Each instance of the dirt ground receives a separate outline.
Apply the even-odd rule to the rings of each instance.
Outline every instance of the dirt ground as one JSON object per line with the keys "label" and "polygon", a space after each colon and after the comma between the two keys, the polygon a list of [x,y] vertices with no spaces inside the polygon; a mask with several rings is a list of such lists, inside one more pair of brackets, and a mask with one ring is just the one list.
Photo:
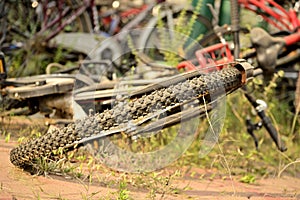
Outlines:
{"label": "dirt ground", "polygon": [[[94,184],[90,185],[79,180],[71,179],[73,180],[58,176],[36,176],[17,168],[10,163],[9,156],[10,151],[13,147],[17,146],[17,142],[12,138],[8,143],[3,139],[0,140],[0,200],[55,199],[116,199],[118,188],[114,186],[104,186],[100,184]],[[242,183],[238,181],[240,177],[233,176],[231,179],[227,178],[217,177],[210,179],[188,176],[174,179],[171,184],[178,188],[186,188],[178,194],[156,194],[157,199],[235,199],[262,199],[271,200],[300,199],[300,179],[288,176],[258,179],[254,184]],[[149,191],[132,188],[129,191],[129,196],[133,199],[149,199]],[[206,173],[203,169],[192,168],[191,170],[199,174]]]}

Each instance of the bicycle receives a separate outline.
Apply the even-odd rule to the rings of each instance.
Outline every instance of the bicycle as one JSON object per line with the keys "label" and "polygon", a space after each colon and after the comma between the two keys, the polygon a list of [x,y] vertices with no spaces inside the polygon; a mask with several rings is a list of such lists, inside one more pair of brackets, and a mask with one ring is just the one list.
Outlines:
{"label": "bicycle", "polygon": [[[81,48],[73,47],[74,43],[70,44],[61,41],[56,43],[55,38],[63,33],[73,33],[77,32],[86,33],[85,35],[90,37],[86,40],[94,39],[96,36],[100,41],[110,36],[119,32],[123,33],[123,37],[119,37],[115,44],[114,48],[107,46],[103,49],[98,50],[103,52],[108,51],[115,53],[114,58],[120,56],[122,49],[127,44],[127,31],[137,26],[147,18],[148,14],[151,10],[152,4],[146,5],[136,8],[131,8],[125,11],[121,11],[122,17],[128,17],[134,15],[134,19],[124,24],[119,18],[106,22],[104,18],[115,16],[115,12],[119,12],[118,8],[114,8],[114,13],[99,13],[99,9],[105,5],[96,4],[94,0],[79,1],[75,0],[63,1],[59,0],[51,1],[45,1],[29,1],[19,2],[1,1],[1,9],[2,13],[1,18],[1,50],[10,58],[12,53],[14,55],[13,59],[7,59],[8,66],[21,65],[20,70],[16,75],[18,77],[23,74],[24,75],[41,74],[43,65],[53,62],[53,57],[47,55],[56,53],[55,49],[58,48],[64,56],[65,51],[61,50],[64,47],[76,50],[75,51],[66,53],[70,60],[78,61],[78,54],[82,54],[87,55],[89,52]],[[38,59],[34,59],[38,53],[45,55],[43,62]],[[105,59],[101,55],[106,53],[99,52],[99,56],[91,59]],[[26,65],[29,65],[28,72],[24,73]],[[37,64],[33,64],[31,60],[37,60]],[[30,67],[31,64],[36,65],[35,67]],[[107,30],[103,27],[110,26]],[[62,59],[57,55],[57,59]],[[95,43],[100,42],[96,40]]]}
{"label": "bicycle", "polygon": [[[114,8],[114,13],[98,13],[98,9],[105,5],[96,5],[94,0],[89,0],[81,2],[76,0],[68,1],[56,0],[58,1],[35,1],[31,2],[27,1],[18,3],[7,1],[0,1],[0,10],[3,11],[0,19],[3,26],[1,30],[1,49],[5,52],[7,66],[14,68],[12,64],[16,60],[21,61],[13,64],[20,65],[20,70],[16,70],[16,77],[21,76],[23,71],[26,71],[26,62],[33,62],[41,56],[43,57],[43,63],[37,63],[37,67],[28,72],[30,74],[41,74],[40,69],[51,61],[52,57],[48,59],[48,54],[54,53],[52,45],[54,39],[60,37],[64,31],[68,39],[73,35],[78,35],[76,41],[78,37],[85,38],[87,43],[90,45],[87,51],[83,49],[82,44],[78,47],[74,46],[74,42],[66,39],[56,43],[58,49],[64,47],[74,50],[65,55],[63,51],[58,57],[68,57],[68,61],[72,61],[77,62],[83,52],[91,59],[90,64],[96,65],[95,69],[103,67],[102,71],[107,71],[107,78],[112,79],[113,73],[118,73],[123,74],[127,69],[125,65],[121,62],[120,56],[126,56],[125,60],[130,60],[130,55],[121,54],[129,48],[127,42],[128,30],[136,26],[146,19],[151,10],[152,4],[146,5],[136,8],[135,7],[125,11],[121,11],[122,17],[128,17],[134,15],[134,19],[125,24],[117,19],[108,23],[112,24],[111,30],[100,29],[100,19],[113,16],[118,12],[118,8]],[[47,94],[54,95],[52,85],[48,89],[36,88],[36,94],[29,94],[31,89],[28,88],[34,81],[42,83],[46,87],[46,78],[53,80],[59,78],[69,86],[58,93],[69,92],[72,88],[68,78],[74,79],[75,76],[65,76],[49,75],[44,75],[24,79],[15,81],[14,79],[6,80],[1,81],[1,87],[14,86],[15,90],[7,91],[8,95],[15,94],[19,94],[19,96],[10,96],[14,99],[17,99],[18,104],[11,103],[16,108],[21,104],[22,106],[35,97],[42,98]],[[98,43],[94,38],[101,35],[105,38],[117,32],[121,33],[102,45],[95,50]],[[35,113],[39,111],[37,105],[29,105],[29,113]],[[11,21],[18,21],[27,20],[26,15],[31,24],[33,21],[38,22],[27,26],[28,23],[8,23]],[[90,85],[100,80],[91,80],[86,77],[83,83]],[[23,56],[19,58],[23,51],[33,56],[28,57],[24,56],[27,61],[23,62]],[[52,65],[44,70],[50,72],[52,68],[59,65]],[[69,119],[72,114],[68,108],[68,112],[65,116]],[[5,69],[5,76],[7,77],[8,72],[14,69]],[[64,73],[73,71],[72,70],[69,69],[60,71]],[[47,103],[51,107],[57,107],[51,103]],[[24,16],[19,18],[19,13],[24,14]],[[89,34],[82,35],[78,32],[83,32]],[[45,59],[43,52],[48,52]],[[136,63],[128,61],[128,65]],[[80,67],[72,67],[74,71]],[[112,67],[109,60],[114,62]],[[76,32],[75,34],[70,34],[70,32]],[[91,45],[88,41],[92,39]],[[93,50],[93,55],[89,52]],[[13,11],[8,13],[7,10]],[[9,58],[13,57],[14,61]],[[78,53],[72,52],[80,52],[78,57]],[[82,66],[82,62],[78,64]],[[63,66],[63,63],[58,66]]]}
{"label": "bicycle", "polygon": [[[243,0],[235,1],[230,1],[223,0],[220,6],[220,13],[216,12],[211,4],[208,4],[206,8],[212,13],[204,13],[207,15],[198,18],[197,24],[203,21],[202,25],[208,32],[203,31],[198,33],[199,35],[203,33],[203,38],[199,40],[200,45],[208,46],[194,53],[196,58],[191,60],[180,62],[177,66],[178,70],[183,69],[187,71],[199,69],[204,70],[208,72],[221,69],[218,65],[233,61],[237,58],[242,58],[247,60],[257,68],[262,68],[261,72],[264,76],[265,82],[274,74],[275,70],[283,70],[287,72],[287,78],[297,79],[299,72],[294,70],[290,71],[292,64],[297,62],[299,56],[298,45],[300,39],[299,28],[299,20],[297,17],[297,3],[288,11],[274,1],[270,0],[260,1]],[[273,37],[266,32],[259,28],[255,28],[250,31],[253,46],[251,51],[242,52],[240,49],[241,44],[239,38],[242,33],[250,33],[247,29],[240,27],[239,6],[243,6],[247,9],[260,15],[270,24],[279,29],[284,36],[279,37],[277,34]],[[150,38],[159,38],[161,33],[159,32],[159,18],[151,24],[157,28],[150,29],[145,31],[144,37],[142,43],[147,47],[147,41],[154,40]],[[258,114],[262,120],[261,124],[265,124],[267,131],[276,132],[275,127],[269,128],[270,118],[261,115],[262,110],[258,110]],[[247,121],[248,131],[254,139],[257,148],[257,142],[253,131],[261,127],[261,125],[253,126],[250,121]],[[165,17],[163,13],[161,19],[165,20],[166,26],[171,29],[170,33],[174,30],[174,25],[169,27],[169,24],[175,24],[175,19]],[[259,107],[255,99],[249,93],[244,93],[254,107]],[[223,15],[222,12],[229,13],[231,8],[231,19]],[[233,42],[228,41],[228,38],[233,38]],[[215,1],[204,1],[212,4]],[[160,45],[155,45],[149,48],[155,48]],[[211,21],[211,25],[207,25],[207,21]],[[279,148],[282,152],[285,149]],[[173,36],[168,33],[170,38]],[[295,89],[291,90],[294,94]],[[161,31],[164,35],[166,32]]]}
{"label": "bicycle", "polygon": [[[40,52],[50,54],[52,49],[48,47],[48,41],[68,26],[69,29],[74,31],[91,32],[90,26],[91,24],[89,17],[85,12],[91,1],[86,2],[83,4],[76,0],[71,1],[53,1],[49,2],[45,1],[21,1],[15,2],[5,1],[1,1],[1,8],[3,15],[1,20],[5,22],[6,26],[2,27],[1,32],[3,39],[1,45],[1,49],[7,56],[13,58],[7,60],[9,66],[20,64],[21,71],[16,75],[19,76],[24,72],[22,72],[28,63],[32,62],[34,55]],[[35,74],[39,74],[42,63],[38,63],[35,69],[30,73]],[[51,60],[51,58],[45,56],[44,60]],[[78,9],[75,7],[80,5]],[[74,23],[77,21],[78,19],[78,23]],[[25,58],[23,61],[23,55]]]}
{"label": "bicycle", "polygon": [[[116,100],[113,107],[100,113],[91,114],[85,118],[70,124],[65,128],[52,130],[47,134],[35,139],[22,144],[11,151],[10,158],[12,163],[17,166],[23,168],[31,168],[35,166],[36,159],[46,157],[52,159],[58,159],[60,155],[55,154],[57,151],[66,153],[83,145],[95,141],[100,141],[113,135],[125,134],[131,138],[138,138],[147,133],[151,132],[155,133],[162,128],[168,127],[186,120],[200,116],[204,116],[214,108],[217,99],[212,98],[213,95],[220,95],[224,90],[228,95],[245,84],[253,77],[253,67],[249,64],[243,61],[234,62],[226,64],[222,70],[207,74],[196,71],[180,74],[141,89],[135,90],[129,93],[130,101],[126,98]],[[184,107],[184,110],[179,109]]]}
{"label": "bicycle", "polygon": [[[71,67],[72,70],[58,70],[57,73],[74,73],[74,70],[82,69],[89,64],[95,66],[95,71],[105,71],[107,79],[111,79],[115,73],[123,74],[128,70],[128,66],[136,66],[136,61],[131,62],[133,56],[129,53],[125,55],[121,53],[124,52],[129,51],[127,41],[128,31],[141,22],[146,19],[154,6],[154,4],[149,4],[141,7],[126,11],[121,13],[122,16],[136,15],[133,20],[121,26],[120,33],[103,43],[95,50],[91,44],[86,52],[81,45],[74,47],[74,39],[68,40],[74,36],[76,41],[83,41],[81,40],[76,40],[76,37],[86,38],[82,36],[86,36],[93,39],[92,43],[95,44],[98,42],[94,39],[94,35],[81,35],[70,33],[60,34],[55,37],[55,39],[62,38],[59,44],[64,46],[87,54],[91,61],[85,63],[81,62],[77,67]],[[42,24],[43,28],[35,35],[41,35],[45,34],[45,41],[51,40],[63,27],[66,28],[69,23],[74,23],[77,18],[81,19],[82,18],[88,20],[90,13],[86,11],[91,8],[95,10],[95,6],[91,0],[89,4],[80,4],[76,7],[64,6],[60,5],[57,9],[49,5],[53,2],[40,1],[39,5],[44,11],[38,14],[42,15],[38,17],[43,19]],[[64,75],[42,75],[29,78],[25,77],[16,81],[14,79],[10,79],[3,82],[2,85],[8,86],[9,84],[17,88],[11,88],[4,92],[8,94],[12,99],[16,99],[23,106],[25,101],[26,105],[34,98],[40,99],[43,103],[45,94],[52,95],[56,94],[53,89],[53,85],[46,90],[41,87],[47,87],[46,80],[48,78],[52,80],[59,78],[62,83],[66,81],[68,87],[63,89],[58,93],[69,92],[71,89],[69,78],[74,79],[74,76]],[[49,116],[48,112],[51,112],[55,108],[61,111],[61,108],[57,108],[56,103],[47,101],[46,106],[35,103],[35,105],[29,105],[29,111],[25,112],[32,114],[42,110],[48,110],[45,115]],[[163,70],[171,72],[165,75],[175,74],[176,69],[172,69],[165,66],[155,64],[149,71],[158,72],[156,76],[160,77],[162,76],[161,71]],[[93,74],[86,70],[88,77],[85,77],[83,81],[83,85],[90,86],[93,84],[98,84],[99,80],[96,79],[90,80],[90,77],[99,75],[99,73]],[[27,85],[31,85],[35,82],[39,82],[41,86],[35,88],[35,93],[30,94],[31,88]],[[112,26],[108,32],[115,34],[116,29],[118,29],[115,22],[112,22]],[[80,30],[87,32],[104,33],[103,30],[92,30],[88,28]],[[71,109],[67,108],[67,112],[60,117],[65,117],[70,118],[72,115]],[[54,65],[60,68],[63,65],[54,64],[46,68],[46,71],[50,72]],[[87,27],[90,27],[89,22],[78,22],[80,28],[82,23]],[[42,17],[48,9],[55,9],[48,13],[46,17]],[[123,64],[120,58],[121,54],[124,58],[124,60],[130,60]],[[107,13],[108,17],[111,17],[116,11],[115,9],[113,13]],[[100,19],[107,17],[105,13],[100,15]],[[17,108],[20,104],[13,104],[13,106]],[[98,27],[97,22],[92,27]],[[140,78],[147,76],[139,74]],[[41,109],[37,108],[37,104],[41,106]],[[59,13],[58,18],[54,13]],[[87,39],[85,43],[90,44]],[[50,26],[51,28],[49,32],[47,32]],[[92,13],[92,19],[95,14]],[[108,37],[106,33],[104,37]],[[146,64],[150,64],[148,60]],[[54,1],[58,3],[61,1]],[[9,61],[7,66],[10,65]],[[154,80],[148,82],[153,82]]]}
{"label": "bicycle", "polygon": [[[287,34],[291,33],[290,35],[282,38],[282,41],[276,41],[284,44],[281,45],[290,46],[299,42],[299,33],[298,28],[300,23],[297,17],[298,7],[297,9],[298,3],[294,3],[294,7],[287,11],[287,10],[272,0],[254,1],[256,0],[243,0],[233,1],[225,0],[221,1],[220,9],[219,13],[215,10],[213,5],[214,1],[208,0],[203,3],[200,10],[196,11],[197,21],[194,22],[193,26],[200,26],[198,32],[194,33],[190,33],[191,35],[198,34],[196,35],[204,34],[202,39],[200,36],[199,44],[205,47],[210,44],[214,44],[218,41],[226,42],[224,36],[233,32],[236,35],[234,40],[235,44],[231,46],[231,50],[234,49],[235,58],[248,58],[247,56],[239,55],[240,49],[239,51],[240,46],[237,34],[250,31],[245,28],[241,27],[239,23],[240,22],[239,7],[242,7],[259,15],[267,22],[283,32],[280,34]],[[153,37],[157,38],[161,37],[154,34],[158,34],[155,29],[159,29],[158,24],[159,19],[164,20],[168,30],[174,31],[176,24],[175,18],[179,15],[175,10],[174,18],[168,17],[166,16],[169,11],[162,11],[160,15],[151,20],[147,27],[153,27],[145,31],[141,40],[142,47],[148,47],[147,43]],[[230,13],[230,8],[232,11],[232,15],[223,15]],[[262,41],[252,41],[257,44]],[[272,58],[272,62],[274,62],[276,58]],[[228,16],[232,16],[232,19],[229,19]],[[209,3],[206,6],[205,3]],[[206,11],[210,9],[210,12]],[[158,45],[154,45],[154,47]]]}
{"label": "bicycle", "polygon": [[[218,56],[222,57],[221,53],[226,51],[226,55],[229,60],[239,57],[247,60],[254,65],[263,69],[264,80],[267,82],[272,77],[274,72],[281,70],[285,71],[283,79],[279,84],[278,89],[282,90],[280,94],[282,98],[291,101],[291,107],[296,108],[295,103],[293,99],[297,99],[295,96],[297,78],[298,78],[299,70],[295,65],[299,58],[299,45],[298,45],[300,38],[299,28],[300,21],[297,17],[299,2],[294,1],[289,3],[290,9],[288,10],[271,0],[261,1],[238,0],[230,3],[236,7],[232,25],[227,25],[230,24],[230,19],[223,20],[219,20],[223,13],[218,13],[211,9],[213,14],[213,23],[214,30],[206,34],[200,42],[204,46],[210,43],[220,43],[215,46],[207,49],[209,52],[213,54],[217,51],[222,52],[211,56]],[[255,28],[249,31],[242,29],[239,23],[238,5],[259,15],[271,26],[271,25],[276,28],[275,32],[271,35],[269,34],[261,28]],[[240,51],[241,45],[239,39],[242,33],[250,33],[250,39],[252,46],[245,51]],[[226,6],[220,7],[227,13],[230,8],[227,1],[223,1]],[[232,42],[225,38],[232,33],[233,31],[236,36]],[[234,49],[234,56],[230,53]],[[284,88],[288,88],[288,91],[284,91]],[[289,99],[292,95],[293,98]]]}

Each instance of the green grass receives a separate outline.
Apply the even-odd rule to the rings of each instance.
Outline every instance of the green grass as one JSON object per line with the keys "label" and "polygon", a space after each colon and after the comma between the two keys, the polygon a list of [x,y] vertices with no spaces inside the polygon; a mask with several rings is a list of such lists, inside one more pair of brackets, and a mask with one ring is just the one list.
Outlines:
{"label": "green grass", "polygon": [[[283,153],[279,152],[264,128],[255,133],[259,139],[259,149],[256,150],[252,139],[247,133],[244,119],[251,113],[251,107],[240,90],[227,97],[227,110],[225,123],[218,142],[211,151],[204,157],[199,157],[200,144],[207,122],[203,121],[199,129],[199,134],[190,147],[179,159],[164,169],[155,172],[136,174],[129,174],[114,171],[97,162],[94,158],[82,152],[78,152],[70,156],[72,163],[66,162],[57,163],[56,169],[46,166],[46,170],[60,171],[72,177],[79,178],[87,182],[96,182],[111,188],[118,188],[118,192],[109,195],[119,199],[130,199],[130,191],[138,189],[146,190],[150,199],[154,199],[160,196],[167,194],[171,195],[180,193],[185,189],[176,187],[170,183],[174,180],[186,176],[185,168],[194,167],[204,169],[211,169],[216,172],[209,175],[202,174],[199,178],[213,180],[217,177],[221,177],[225,179],[235,176],[241,182],[251,184],[255,184],[258,179],[286,174],[293,176],[299,174],[299,141],[295,139],[300,132],[290,133],[291,126],[290,119],[294,118],[293,114],[287,109],[285,103],[274,100],[270,103],[275,105],[268,110],[269,115],[274,116],[273,120],[288,148],[288,151]],[[143,150],[151,151],[149,144],[153,144],[151,138],[143,141],[144,148],[141,147],[133,149],[134,151]],[[298,119],[295,130],[299,130],[299,121]],[[197,176],[191,172],[191,177]],[[166,142],[174,137],[169,137]],[[125,147],[126,142],[121,144]],[[253,117],[254,121],[259,119]]]}
{"label": "green grass", "polygon": [[[199,159],[197,155],[200,148],[198,140],[201,140],[201,133],[182,158],[177,161],[180,165],[190,164],[204,168],[217,168],[224,173],[228,172],[228,166],[232,174],[246,176],[252,175],[261,177],[278,175],[281,170],[285,168],[285,172],[291,175],[299,173],[299,168],[296,163],[289,168],[284,167],[290,163],[297,161],[299,158],[300,145],[299,144],[299,117],[292,113],[287,102],[280,101],[274,98],[274,89],[270,90],[267,86],[264,92],[265,99],[269,106],[267,113],[271,118],[281,137],[289,150],[283,153],[279,151],[265,129],[263,128],[255,132],[259,140],[259,149],[255,150],[254,141],[247,132],[245,122],[246,117],[252,113],[252,108],[243,95],[241,91],[236,92],[227,98],[227,110],[225,123],[221,134],[219,138],[219,142],[206,157]],[[292,126],[292,122],[295,117],[297,122],[294,129]],[[257,122],[259,119],[255,116],[250,117]],[[260,97],[258,92],[256,95]],[[292,128],[294,132],[291,132]]]}

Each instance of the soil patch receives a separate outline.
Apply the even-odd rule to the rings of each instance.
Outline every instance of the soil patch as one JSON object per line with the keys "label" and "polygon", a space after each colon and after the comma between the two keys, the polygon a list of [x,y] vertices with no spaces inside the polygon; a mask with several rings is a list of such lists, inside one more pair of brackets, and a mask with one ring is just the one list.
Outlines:
{"label": "soil patch", "polygon": [[[11,199],[100,199],[117,199],[119,193],[118,188],[111,186],[105,186],[100,184],[90,184],[75,179],[69,180],[65,178],[56,176],[34,176],[12,165],[9,160],[9,151],[18,144],[12,141],[8,143],[0,139],[0,200]],[[288,176],[270,178],[257,180],[255,184],[246,184],[238,181],[240,177],[223,178],[217,177],[212,179],[206,178],[200,178],[197,176],[191,176],[187,173],[184,177],[174,179],[171,184],[175,187],[183,189],[177,194],[156,194],[157,199],[275,199],[300,199],[300,180],[296,178]],[[129,192],[129,196],[135,199],[146,199],[150,196],[147,190],[140,190],[132,188]],[[192,168],[193,174],[197,174],[210,173],[202,169]]]}

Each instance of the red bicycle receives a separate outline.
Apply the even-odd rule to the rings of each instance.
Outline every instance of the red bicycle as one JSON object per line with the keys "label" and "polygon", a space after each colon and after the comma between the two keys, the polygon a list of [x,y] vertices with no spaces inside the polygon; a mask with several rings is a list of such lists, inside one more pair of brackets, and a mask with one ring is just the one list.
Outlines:
{"label": "red bicycle", "polygon": [[[185,61],[178,64],[177,69],[184,69],[188,71],[199,70],[206,72],[210,72],[222,69],[224,63],[232,62],[236,59],[242,58],[247,60],[255,65],[254,58],[257,62],[256,68],[262,69],[259,74],[263,74],[265,82],[269,80],[277,70],[282,70],[286,72],[285,78],[294,80],[293,96],[295,96],[295,84],[298,77],[299,80],[299,69],[294,68],[295,64],[299,61],[300,55],[299,51],[300,33],[300,21],[298,17],[298,10],[299,2],[295,3],[294,7],[287,11],[281,6],[274,1],[270,0],[263,0],[259,1],[255,0],[231,0],[232,7],[231,25],[225,25],[221,27],[217,26],[218,20],[215,13],[215,28],[213,32],[207,34],[202,41],[204,45],[213,44],[195,52],[195,60]],[[276,35],[272,36],[261,28],[254,28],[250,30],[250,37],[252,45],[251,50],[247,49],[246,52],[240,51],[240,41],[239,39],[241,31],[239,20],[238,6],[241,6],[260,15],[270,24],[281,31]],[[257,147],[257,141],[252,131],[264,125],[268,131],[272,136],[273,140],[276,141],[277,133],[276,129],[271,124],[271,120],[265,115],[264,111],[254,97],[247,92],[245,92],[246,97],[256,109],[258,114],[262,120],[262,124],[254,126],[250,121],[247,121],[248,127],[248,132],[253,136]],[[224,39],[228,36],[228,33],[233,35],[233,44]],[[215,39],[219,37],[220,43],[214,44]],[[279,143],[277,143],[278,149],[284,150]]]}

